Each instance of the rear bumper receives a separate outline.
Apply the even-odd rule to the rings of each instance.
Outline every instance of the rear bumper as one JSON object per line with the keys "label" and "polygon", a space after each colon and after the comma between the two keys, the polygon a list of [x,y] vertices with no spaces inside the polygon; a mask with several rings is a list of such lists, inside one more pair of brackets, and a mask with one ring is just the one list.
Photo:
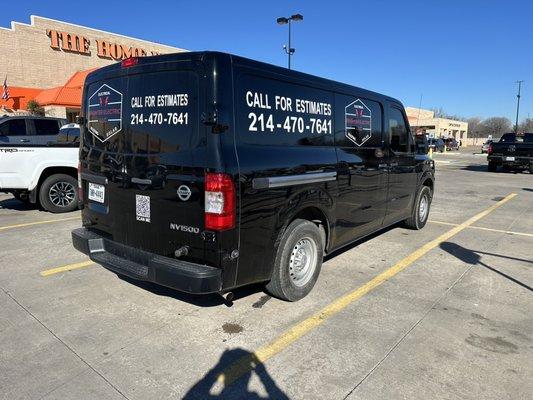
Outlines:
{"label": "rear bumper", "polygon": [[220,292],[222,288],[222,274],[220,269],[205,265],[192,263],[158,255],[118,243],[103,237],[85,228],[79,228],[72,231],[73,246],[79,251],[89,256],[91,260],[117,273],[139,280],[152,282],[178,290],[190,293],[201,294]]}
{"label": "rear bumper", "polygon": [[526,168],[533,164],[533,158],[527,157],[515,156],[513,160],[508,160],[508,156],[491,155],[487,157],[488,161],[501,165],[513,167],[522,167]]}

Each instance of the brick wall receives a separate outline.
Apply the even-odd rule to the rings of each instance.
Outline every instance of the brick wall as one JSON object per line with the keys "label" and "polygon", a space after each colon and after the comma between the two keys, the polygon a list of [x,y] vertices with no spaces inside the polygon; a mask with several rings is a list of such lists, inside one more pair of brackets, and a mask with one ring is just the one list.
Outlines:
{"label": "brick wall", "polygon": [[[31,15],[31,24],[13,22],[11,28],[0,28],[0,77],[3,84],[3,79],[7,75],[9,85],[16,86],[47,88],[63,85],[75,72],[92,68],[104,66],[118,61],[97,57],[96,40],[103,40],[119,44],[144,49],[149,55],[152,51],[160,53],[168,53],[186,51],[182,49],[115,34]],[[62,31],[87,37],[90,41],[90,55],[83,55],[75,53],[52,49],[50,37],[47,36],[47,29]]]}

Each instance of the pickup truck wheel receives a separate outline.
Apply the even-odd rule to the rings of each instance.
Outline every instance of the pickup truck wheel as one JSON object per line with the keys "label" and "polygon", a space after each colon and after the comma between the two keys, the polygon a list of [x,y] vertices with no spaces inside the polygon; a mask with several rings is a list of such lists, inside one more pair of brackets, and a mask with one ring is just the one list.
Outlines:
{"label": "pickup truck wheel", "polygon": [[410,217],[403,222],[405,226],[411,229],[418,230],[422,229],[425,225],[428,219],[432,197],[432,193],[431,189],[427,186],[422,186],[417,195],[413,208],[411,217]]}
{"label": "pickup truck wheel", "polygon": [[296,301],[301,299],[307,295],[313,288],[318,278],[321,269],[324,247],[324,243],[323,236],[315,223],[301,219],[295,219],[286,229],[283,233],[276,254],[273,272],[271,280],[266,286],[267,291],[274,296],[287,301]]}
{"label": "pickup truck wheel", "polygon": [[497,170],[497,164],[493,162],[489,162],[488,165],[488,171],[491,172],[496,172]]}
{"label": "pickup truck wheel", "polygon": [[78,205],[77,180],[70,175],[62,174],[54,174],[45,179],[40,188],[39,195],[40,203],[45,210],[54,213],[58,213],[69,212],[77,209]]}

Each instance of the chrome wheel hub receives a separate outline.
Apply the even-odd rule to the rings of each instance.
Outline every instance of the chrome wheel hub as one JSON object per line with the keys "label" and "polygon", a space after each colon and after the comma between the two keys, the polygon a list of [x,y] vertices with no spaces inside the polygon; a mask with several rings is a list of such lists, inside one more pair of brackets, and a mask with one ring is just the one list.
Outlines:
{"label": "chrome wheel hub", "polygon": [[67,182],[57,182],[50,188],[49,193],[49,198],[52,203],[56,206],[61,207],[66,207],[70,205],[74,201],[75,197],[75,189],[73,185]]}
{"label": "chrome wheel hub", "polygon": [[426,194],[421,198],[419,208],[419,221],[424,222],[427,217],[429,209],[429,200]]}
{"label": "chrome wheel hub", "polygon": [[295,245],[292,250],[289,262],[289,271],[292,282],[297,286],[301,287],[308,283],[312,276],[316,268],[318,251],[317,250],[317,245],[313,239],[307,237],[299,240]]}

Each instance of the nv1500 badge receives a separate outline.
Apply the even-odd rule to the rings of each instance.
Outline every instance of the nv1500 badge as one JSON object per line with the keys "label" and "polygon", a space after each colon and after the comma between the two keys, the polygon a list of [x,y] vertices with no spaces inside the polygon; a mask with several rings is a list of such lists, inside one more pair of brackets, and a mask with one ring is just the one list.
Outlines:
{"label": "nv1500 badge", "polygon": [[191,233],[198,234],[200,231],[198,227],[195,227],[178,224],[174,223],[170,223],[170,229],[173,230]]}

